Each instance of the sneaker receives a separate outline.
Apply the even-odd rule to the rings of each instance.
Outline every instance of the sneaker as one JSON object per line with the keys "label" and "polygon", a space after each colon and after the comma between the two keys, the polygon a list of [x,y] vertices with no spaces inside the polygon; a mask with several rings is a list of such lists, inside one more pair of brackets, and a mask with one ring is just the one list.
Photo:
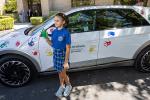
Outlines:
{"label": "sneaker", "polygon": [[65,87],[60,86],[58,90],[55,94],[57,97],[61,98],[63,95],[63,93],[65,89]]}
{"label": "sneaker", "polygon": [[66,85],[65,90],[63,94],[65,97],[69,96],[70,93],[72,89],[72,86],[70,85]]}

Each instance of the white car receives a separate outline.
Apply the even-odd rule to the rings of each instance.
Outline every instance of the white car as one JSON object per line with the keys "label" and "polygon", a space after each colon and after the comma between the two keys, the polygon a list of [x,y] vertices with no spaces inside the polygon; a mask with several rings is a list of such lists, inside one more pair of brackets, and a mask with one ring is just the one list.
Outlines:
{"label": "white car", "polygon": [[[141,13],[137,12],[137,7],[133,6],[92,6],[88,7],[75,8],[65,13],[69,19],[69,23],[68,28],[71,34],[71,40],[72,40],[70,56],[70,61],[71,63],[69,71],[90,69],[97,68],[102,68],[110,66],[115,66],[119,65],[120,66],[124,65],[129,66],[134,66],[140,71],[146,72],[150,72],[150,25],[149,20],[145,18]],[[49,46],[45,39],[41,37],[41,33],[43,29],[47,31],[49,35],[54,29],[54,15],[42,24],[33,28],[24,28],[13,32],[0,38],[0,79],[2,83],[8,86],[15,87],[19,87],[24,85],[30,81],[33,77],[37,75],[37,73],[44,72],[55,72],[53,68],[53,56],[52,58],[53,52],[53,47]]]}

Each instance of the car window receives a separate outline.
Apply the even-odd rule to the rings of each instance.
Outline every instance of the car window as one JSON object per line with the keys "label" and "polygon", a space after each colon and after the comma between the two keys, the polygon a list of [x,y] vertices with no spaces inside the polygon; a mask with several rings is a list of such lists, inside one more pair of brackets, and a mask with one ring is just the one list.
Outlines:
{"label": "car window", "polygon": [[96,29],[98,30],[102,30],[112,28],[116,28],[131,27],[141,26],[145,25],[149,25],[149,23],[139,14],[133,10],[129,9],[102,9],[97,11],[96,25]]}
{"label": "car window", "polygon": [[68,23],[67,27],[71,33],[73,33],[86,32],[95,30],[95,26],[96,12],[95,10],[83,10],[85,11],[81,11],[73,13],[69,15],[68,14],[69,24]]}
{"label": "car window", "polygon": [[145,18],[140,15],[140,14],[135,11],[131,9],[123,9],[125,10],[121,10],[122,14],[123,17],[124,15],[126,19],[131,22],[133,27],[136,26],[142,26],[149,25],[149,24],[145,19]]}

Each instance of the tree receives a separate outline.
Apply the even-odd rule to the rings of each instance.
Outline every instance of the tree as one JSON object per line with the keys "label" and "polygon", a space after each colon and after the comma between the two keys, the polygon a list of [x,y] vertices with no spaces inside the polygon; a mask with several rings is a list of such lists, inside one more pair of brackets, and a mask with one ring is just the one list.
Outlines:
{"label": "tree", "polygon": [[17,4],[16,0],[8,0],[5,5],[4,7],[4,11],[8,13],[16,12],[17,8]]}

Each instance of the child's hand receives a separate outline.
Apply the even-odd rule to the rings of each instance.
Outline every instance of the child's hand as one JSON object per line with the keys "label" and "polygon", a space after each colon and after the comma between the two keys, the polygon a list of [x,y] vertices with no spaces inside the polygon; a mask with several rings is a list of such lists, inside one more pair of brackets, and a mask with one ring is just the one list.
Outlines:
{"label": "child's hand", "polygon": [[48,34],[46,30],[43,29],[41,32],[40,38],[41,37],[48,38]]}
{"label": "child's hand", "polygon": [[64,63],[63,65],[65,69],[69,69],[69,64],[68,63]]}
{"label": "child's hand", "polygon": [[48,37],[47,37],[45,38],[47,43],[51,46],[52,45],[51,40],[50,41]]}

